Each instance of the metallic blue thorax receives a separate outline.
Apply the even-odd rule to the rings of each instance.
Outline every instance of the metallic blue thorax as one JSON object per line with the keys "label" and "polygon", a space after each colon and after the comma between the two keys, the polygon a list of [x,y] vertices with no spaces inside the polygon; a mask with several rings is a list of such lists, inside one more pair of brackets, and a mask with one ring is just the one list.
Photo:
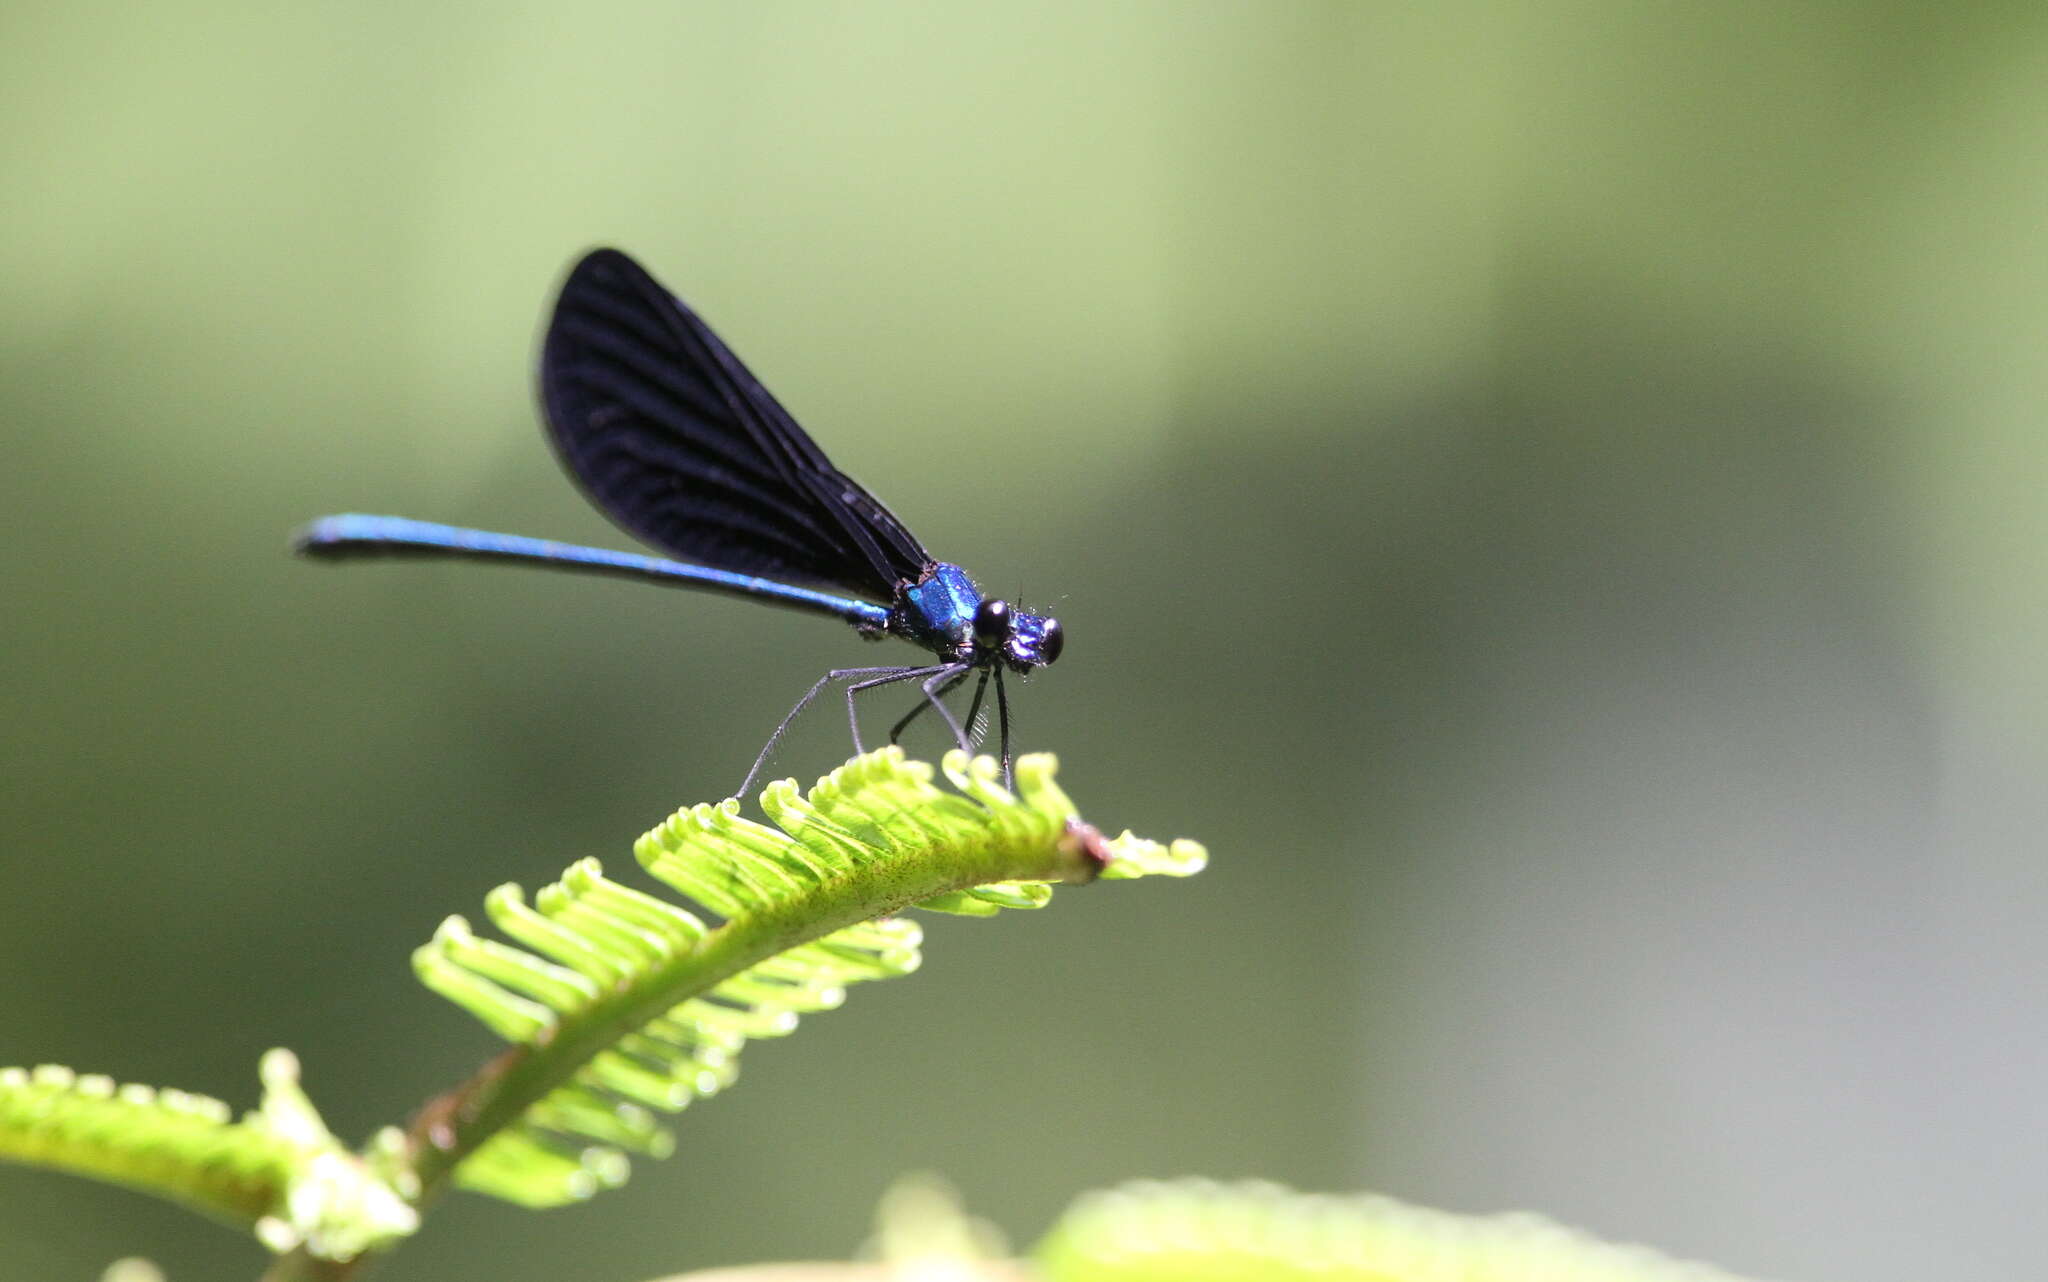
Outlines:
{"label": "metallic blue thorax", "polygon": [[935,563],[918,583],[904,590],[891,631],[946,657],[961,654],[972,649],[971,630],[974,615],[983,598],[979,590],[963,570],[950,563]]}

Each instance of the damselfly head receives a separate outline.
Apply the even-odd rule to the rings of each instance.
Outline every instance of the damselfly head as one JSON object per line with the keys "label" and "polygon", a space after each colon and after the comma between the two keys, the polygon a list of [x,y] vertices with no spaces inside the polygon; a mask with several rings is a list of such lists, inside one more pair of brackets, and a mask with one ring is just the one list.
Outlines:
{"label": "damselfly head", "polygon": [[1005,659],[1012,668],[1020,672],[1027,672],[1036,667],[1048,665],[1057,660],[1063,648],[1063,631],[1057,619],[1045,616],[1019,614],[1011,639],[1005,648]]}
{"label": "damselfly head", "polygon": [[1025,673],[1054,662],[1060,655],[1063,645],[1063,633],[1057,619],[1021,612],[999,599],[985,599],[977,606],[972,623],[973,642],[977,653],[1002,662],[1014,671]]}

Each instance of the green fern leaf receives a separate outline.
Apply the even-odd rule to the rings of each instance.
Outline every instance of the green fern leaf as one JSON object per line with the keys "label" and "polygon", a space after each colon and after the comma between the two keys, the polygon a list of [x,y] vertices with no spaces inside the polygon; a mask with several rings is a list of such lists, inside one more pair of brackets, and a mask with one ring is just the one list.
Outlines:
{"label": "green fern leaf", "polygon": [[949,753],[942,766],[953,792],[935,787],[932,768],[890,748],[855,758],[803,794],[788,779],[765,788],[760,802],[773,827],[742,818],[736,800],[684,809],[640,839],[634,853],[645,871],[722,920],[711,926],[694,912],[606,878],[596,860],[584,860],[530,899],[504,885],[486,897],[486,914],[516,946],[481,937],[452,917],[414,957],[425,985],[466,1009],[515,1047],[472,1082],[430,1107],[413,1128],[419,1176],[430,1187],[449,1174],[462,1186],[528,1206],[579,1201],[626,1178],[626,1152],[662,1157],[673,1143],[654,1119],[731,1085],[746,1041],[788,1034],[804,1014],[838,1007],[851,984],[908,973],[919,964],[920,927],[891,914],[910,906],[980,916],[1047,903],[1052,883],[1198,871],[1207,855],[1192,841],[1163,846],[1128,835],[1109,841],[1077,818],[1073,804],[1053,782],[1056,763],[1048,754],[1019,758],[1015,795],[1002,787],[994,760]]}
{"label": "green fern leaf", "polygon": [[264,1056],[260,1070],[265,1089],[262,1108],[235,1122],[224,1102],[178,1091],[129,1085],[55,1066],[0,1070],[0,1157],[123,1184],[180,1203],[248,1230],[276,1251],[302,1246],[321,1259],[346,1259],[412,1232],[418,1215],[378,1169],[351,1154],[329,1133],[298,1086],[296,1059],[278,1049]]}

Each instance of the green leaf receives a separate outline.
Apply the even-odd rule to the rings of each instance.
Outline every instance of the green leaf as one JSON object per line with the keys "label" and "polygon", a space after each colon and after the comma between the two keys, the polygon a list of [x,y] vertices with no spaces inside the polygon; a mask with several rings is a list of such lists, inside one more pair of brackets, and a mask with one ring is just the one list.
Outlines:
{"label": "green leaf", "polygon": [[1474,1217],[1418,1207],[1385,1197],[1311,1195],[1264,1183],[1218,1183],[1193,1179],[1170,1182],[1139,1182],[1082,1197],[1032,1254],[1047,1282],[1528,1282],[1532,1279],[1597,1279],[1601,1282],[1741,1282],[1732,1275],[1702,1264],[1676,1261],[1643,1247],[1612,1244],[1529,1213]]}
{"label": "green leaf", "polygon": [[1001,787],[997,762],[953,752],[942,764],[951,792],[935,786],[933,769],[890,748],[855,758],[802,793],[788,780],[767,786],[760,802],[773,827],[743,818],[737,800],[683,809],[640,839],[633,850],[644,870],[719,920],[609,879],[595,860],[583,860],[530,898],[504,885],[485,898],[490,921],[517,945],[479,937],[462,918],[450,918],[413,959],[421,980],[516,1046],[477,1078],[427,1110],[413,1128],[419,1175],[429,1187],[450,1174],[462,1186],[527,1205],[553,1205],[585,1198],[626,1178],[626,1152],[663,1156],[672,1140],[654,1119],[731,1085],[746,1041],[791,1033],[803,1014],[837,1008],[852,984],[908,973],[919,965],[920,927],[894,914],[909,906],[980,916],[1047,903],[1054,883],[1197,871],[1207,856],[1191,841],[1164,846],[1126,835],[1110,842],[1078,819],[1073,804],[1053,781],[1057,763],[1047,754],[1017,760],[1015,795]]}
{"label": "green leaf", "polygon": [[265,1087],[262,1108],[235,1122],[225,1104],[205,1096],[128,1084],[55,1066],[0,1070],[0,1157],[120,1183],[188,1206],[251,1231],[275,1251],[302,1247],[322,1259],[348,1259],[412,1232],[418,1215],[377,1165],[352,1155],[330,1134],[298,1086],[296,1058],[274,1049],[263,1060],[259,1070]]}

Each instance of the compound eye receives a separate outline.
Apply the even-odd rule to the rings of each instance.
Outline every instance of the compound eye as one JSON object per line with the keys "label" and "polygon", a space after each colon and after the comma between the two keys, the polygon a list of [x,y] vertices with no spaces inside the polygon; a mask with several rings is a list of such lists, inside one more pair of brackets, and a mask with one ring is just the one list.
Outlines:
{"label": "compound eye", "polygon": [[1063,648],[1063,630],[1056,619],[1048,618],[1044,620],[1038,644],[1039,660],[1042,664],[1051,664],[1059,658]]}
{"label": "compound eye", "polygon": [[988,650],[1000,647],[1010,634],[1013,625],[1012,612],[1006,601],[992,599],[983,601],[977,606],[972,623],[972,630],[977,646]]}

